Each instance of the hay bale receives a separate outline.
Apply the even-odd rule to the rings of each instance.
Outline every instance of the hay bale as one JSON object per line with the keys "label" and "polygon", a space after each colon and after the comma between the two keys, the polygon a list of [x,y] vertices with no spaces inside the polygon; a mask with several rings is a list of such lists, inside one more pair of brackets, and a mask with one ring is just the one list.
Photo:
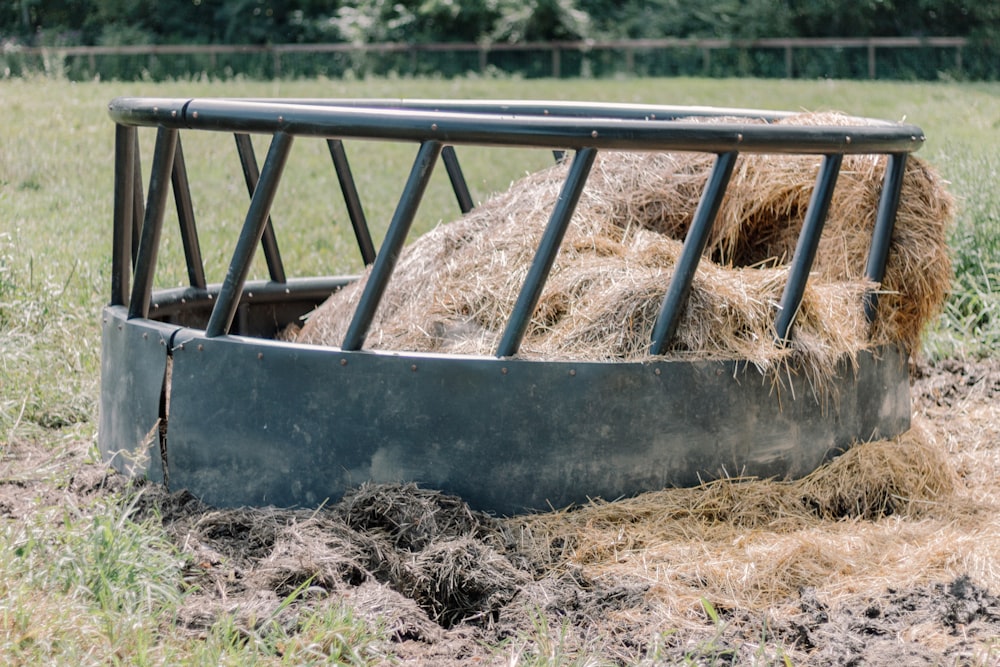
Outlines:
{"label": "hay bale", "polygon": [[[951,275],[944,235],[952,215],[952,199],[930,167],[915,157],[909,159],[876,323],[870,330],[862,310],[862,294],[875,287],[862,278],[886,162],[884,156],[846,156],[812,275],[796,320],[791,347],[773,345],[774,310],[786,282],[788,266],[820,164],[819,156],[743,155],[739,159],[706,251],[708,261],[702,261],[668,357],[747,359],[766,369],[794,356],[821,378],[839,359],[871,344],[898,341],[912,349],[918,345],[921,329],[941,305]],[[599,153],[518,355],[527,359],[648,360],[652,326],[714,160],[710,154]],[[373,321],[366,344],[373,349],[490,355],[496,348],[569,167],[564,163],[528,176],[458,220],[427,233],[404,251]],[[297,342],[339,346],[368,276],[337,293],[312,314],[297,337]],[[866,121],[835,114],[802,114],[781,123],[854,124]]]}

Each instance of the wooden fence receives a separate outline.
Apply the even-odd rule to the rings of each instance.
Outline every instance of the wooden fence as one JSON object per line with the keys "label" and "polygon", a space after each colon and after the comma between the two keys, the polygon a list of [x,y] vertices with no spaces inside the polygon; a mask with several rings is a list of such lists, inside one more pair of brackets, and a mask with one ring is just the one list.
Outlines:
{"label": "wooden fence", "polygon": [[207,57],[211,67],[219,56],[252,55],[268,57],[271,64],[270,75],[278,78],[284,75],[282,59],[294,54],[345,54],[355,56],[403,54],[408,57],[414,73],[422,56],[445,53],[477,54],[478,70],[486,73],[493,55],[508,52],[547,53],[550,65],[546,74],[553,77],[578,76],[583,72],[569,70],[565,64],[566,54],[581,54],[587,59],[608,51],[623,56],[619,74],[636,74],[636,54],[669,51],[700,52],[701,73],[709,75],[714,54],[721,51],[768,51],[783,54],[785,78],[797,77],[794,54],[800,50],[862,51],[866,53],[868,78],[875,79],[878,75],[876,52],[901,49],[928,49],[953,51],[953,66],[956,73],[963,72],[963,49],[968,46],[968,39],[961,37],[872,37],[868,38],[780,38],[747,40],[735,39],[696,39],[674,38],[632,40],[602,40],[516,43],[428,43],[424,44],[390,43],[356,44],[346,43],[247,45],[145,45],[97,46],[6,47],[0,57],[39,58],[47,68],[73,58],[87,58],[91,70],[96,72],[98,56],[156,57],[185,55]]}

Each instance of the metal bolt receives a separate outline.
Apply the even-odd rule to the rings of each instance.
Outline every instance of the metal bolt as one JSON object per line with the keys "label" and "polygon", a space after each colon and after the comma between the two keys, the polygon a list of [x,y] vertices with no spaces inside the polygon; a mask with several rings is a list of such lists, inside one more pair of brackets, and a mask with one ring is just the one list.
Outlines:
{"label": "metal bolt", "polygon": [[575,376],[576,375],[576,371],[575,369],[571,369],[569,372],[570,377],[571,376]]}
{"label": "metal bolt", "polygon": [[171,115],[172,118],[176,118],[177,116],[177,112],[176,110],[172,110]]}
{"label": "metal bolt", "polygon": [[744,136],[742,133],[738,133],[737,136],[737,142],[739,143],[743,142],[744,138]]}
{"label": "metal bolt", "polygon": [[417,370],[417,366],[416,364],[412,364],[410,368],[411,371],[416,372]]}
{"label": "metal bolt", "polygon": [[263,358],[263,354],[262,352],[258,352],[257,357],[258,360],[260,360]]}
{"label": "metal bolt", "polygon": [[436,123],[432,123],[431,128],[432,131],[436,131],[438,130],[438,126]]}
{"label": "metal bolt", "polygon": [[846,144],[850,144],[852,141],[852,139],[850,135],[846,135],[848,136],[845,136],[845,140]]}
{"label": "metal bolt", "polygon": [[277,119],[278,123],[282,123],[283,121],[283,116],[279,115]]}
{"label": "metal bolt", "polygon": [[146,333],[144,332],[142,336],[143,339],[146,340],[148,339],[148,333]]}
{"label": "metal bolt", "polygon": [[247,298],[250,299],[251,299],[254,297],[253,292],[248,292],[247,294]]}
{"label": "metal bolt", "polygon": [[340,361],[340,365],[343,366],[349,365],[347,359],[343,358],[341,358]]}
{"label": "metal bolt", "polygon": [[654,374],[658,376],[661,375],[661,369],[657,368],[655,369],[654,370]]}
{"label": "metal bolt", "polygon": [[598,133],[597,130],[593,130],[591,134],[592,138],[596,138],[598,137]]}
{"label": "metal bolt", "polygon": [[203,344],[198,344],[197,349],[200,352],[204,351],[204,347]]}
{"label": "metal bolt", "polygon": [[508,373],[508,369],[506,367],[502,367],[501,370],[501,374],[505,375]]}
{"label": "metal bolt", "polygon": [[195,119],[197,119],[199,115],[197,111],[194,111],[192,114],[192,118]]}

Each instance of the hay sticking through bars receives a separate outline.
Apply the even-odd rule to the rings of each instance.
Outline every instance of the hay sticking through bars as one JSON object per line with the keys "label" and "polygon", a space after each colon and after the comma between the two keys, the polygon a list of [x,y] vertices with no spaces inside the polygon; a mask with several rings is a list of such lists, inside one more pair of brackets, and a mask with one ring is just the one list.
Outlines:
{"label": "hay sticking through bars", "polygon": [[[747,359],[765,370],[795,357],[818,379],[830,374],[837,360],[869,345],[895,341],[915,349],[923,326],[941,305],[951,275],[944,235],[952,215],[952,199],[930,167],[914,156],[908,159],[897,221],[884,282],[876,287],[863,278],[886,162],[885,156],[845,156],[810,282],[796,319],[791,347],[774,345],[773,321],[820,163],[818,156],[744,154],[739,158],[706,251],[708,261],[701,261],[676,338],[669,347],[668,357]],[[652,326],[715,157],[708,154],[599,153],[519,352],[526,359],[647,360]],[[365,345],[375,349],[472,354],[493,354],[569,168],[565,162],[527,177],[458,220],[431,231],[405,249],[375,316]],[[341,343],[366,277],[331,297],[310,316],[296,341],[336,346]],[[803,114],[780,122],[822,125],[848,125],[866,121],[835,114]],[[878,315],[871,332],[862,311],[862,295],[873,288],[880,292]]]}

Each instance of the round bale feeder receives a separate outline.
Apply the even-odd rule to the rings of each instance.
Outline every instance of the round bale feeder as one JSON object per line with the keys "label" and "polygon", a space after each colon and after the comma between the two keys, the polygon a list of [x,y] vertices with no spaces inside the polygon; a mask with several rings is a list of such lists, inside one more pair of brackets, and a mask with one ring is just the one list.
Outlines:
{"label": "round bale feeder", "polygon": [[[800,477],[855,443],[900,434],[910,427],[907,357],[913,337],[868,334],[868,343],[836,358],[820,382],[795,353],[770,366],[755,359],[704,354],[678,343],[686,326],[700,317],[691,302],[701,280],[711,290],[712,243],[732,180],[744,159],[812,160],[805,206],[788,255],[767,265],[717,269],[767,272],[781,283],[764,307],[769,315],[765,339],[754,342],[781,352],[794,347],[832,199],[846,160],[865,155],[881,166],[864,232],[867,249],[855,272],[863,288],[850,296],[869,332],[876,331],[887,264],[909,155],[924,142],[919,127],[871,120],[848,125],[782,122],[793,114],[740,109],[541,102],[166,99],[116,98],[109,106],[116,128],[111,302],[103,309],[100,450],[117,469],[191,491],[211,505],[317,506],[364,482],[413,482],[459,495],[475,508],[508,515],[732,476]],[[408,233],[435,164],[442,161],[464,217],[477,214],[458,159],[489,147],[526,147],[554,153],[558,195],[548,202],[526,266],[509,270],[519,286],[482,351],[456,352],[456,348],[400,349],[372,344],[371,329],[381,315],[407,249]],[[595,358],[526,352],[526,340],[540,330],[538,308],[567,248],[564,241],[603,156],[699,155],[707,166],[674,255],[660,263],[650,303],[624,321],[642,336],[641,350]],[[288,276],[279,250],[280,220],[271,210],[293,142],[326,141],[333,165],[328,174],[333,197],[338,183],[366,270],[364,276]],[[251,197],[244,221],[224,255],[231,258],[220,283],[207,282],[188,173],[180,140],[196,141],[207,132],[232,133]],[[345,150],[346,140],[409,142],[417,153],[393,215],[376,250]],[[188,285],[161,289],[154,280],[165,230],[170,192],[175,202]],[[348,314],[335,340],[306,345],[287,332],[326,301],[350,289],[353,296],[338,306]],[[156,132],[147,186],[143,187],[139,137]],[[258,170],[250,135],[270,136],[270,148]],[[266,257],[269,279],[248,280],[257,254]]]}

